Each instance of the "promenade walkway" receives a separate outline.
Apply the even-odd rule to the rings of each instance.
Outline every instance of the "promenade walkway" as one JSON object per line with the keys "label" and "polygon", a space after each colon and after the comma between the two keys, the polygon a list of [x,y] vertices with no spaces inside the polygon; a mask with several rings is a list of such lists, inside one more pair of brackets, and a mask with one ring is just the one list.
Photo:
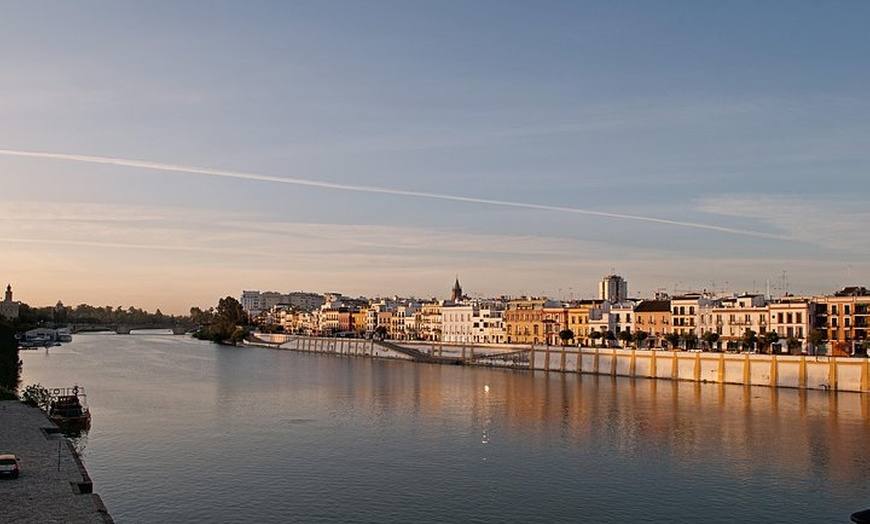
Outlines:
{"label": "promenade walkway", "polygon": [[53,523],[76,524],[105,524],[113,522],[98,496],[91,493],[92,485],[89,476],[66,440],[60,433],[50,433],[54,426],[40,410],[29,407],[18,401],[0,401],[0,453],[11,453],[18,456],[22,468],[19,479],[0,479],[0,523],[43,524]]}

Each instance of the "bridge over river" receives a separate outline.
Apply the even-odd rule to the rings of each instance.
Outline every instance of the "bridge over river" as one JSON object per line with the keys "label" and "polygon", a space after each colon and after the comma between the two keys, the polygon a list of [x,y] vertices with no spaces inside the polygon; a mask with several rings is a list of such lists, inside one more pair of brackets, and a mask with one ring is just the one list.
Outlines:
{"label": "bridge over river", "polygon": [[71,333],[102,332],[114,332],[117,334],[131,334],[135,331],[152,330],[171,330],[173,335],[183,335],[196,329],[200,326],[191,324],[166,325],[156,324],[84,324],[71,326]]}

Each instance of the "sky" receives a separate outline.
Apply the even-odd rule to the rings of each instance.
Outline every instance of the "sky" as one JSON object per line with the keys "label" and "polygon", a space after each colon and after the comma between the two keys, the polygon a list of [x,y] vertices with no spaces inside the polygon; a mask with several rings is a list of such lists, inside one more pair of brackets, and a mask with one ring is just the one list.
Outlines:
{"label": "sky", "polygon": [[12,284],[16,299],[35,306],[84,303],[183,314],[244,290],[339,292],[352,296],[407,296],[447,298],[457,276],[470,297],[540,295],[561,299],[597,297],[597,282],[610,272],[624,276],[634,297],[693,291],[823,294],[851,285],[870,285],[870,46],[868,1],[769,1],[765,2],[627,1],[207,1],[99,2],[4,1],[0,35],[0,282]]}

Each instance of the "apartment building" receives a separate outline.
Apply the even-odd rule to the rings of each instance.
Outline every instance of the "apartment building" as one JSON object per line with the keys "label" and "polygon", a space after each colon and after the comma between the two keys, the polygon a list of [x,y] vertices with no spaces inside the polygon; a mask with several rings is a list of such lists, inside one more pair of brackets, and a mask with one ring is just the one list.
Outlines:
{"label": "apartment building", "polygon": [[645,347],[663,347],[663,337],[672,332],[671,328],[672,324],[672,313],[670,300],[643,300],[634,308],[634,325],[636,331],[644,331],[649,335],[644,342]]}
{"label": "apartment building", "polygon": [[544,307],[548,300],[541,298],[525,298],[511,300],[508,304],[508,308],[504,313],[505,336],[507,343],[518,344],[540,344],[544,342]]}

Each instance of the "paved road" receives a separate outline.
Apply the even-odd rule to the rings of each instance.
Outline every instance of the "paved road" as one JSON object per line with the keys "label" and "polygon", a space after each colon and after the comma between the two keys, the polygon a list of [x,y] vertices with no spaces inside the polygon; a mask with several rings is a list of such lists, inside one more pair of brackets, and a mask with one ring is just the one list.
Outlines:
{"label": "paved road", "polygon": [[59,433],[48,433],[44,430],[54,426],[42,412],[16,401],[1,401],[0,406],[0,454],[12,453],[18,456],[21,464],[21,473],[19,479],[0,479],[0,523],[31,524],[61,523],[68,524],[105,524],[113,522],[98,496],[89,492],[91,488],[90,480],[68,443]]}

